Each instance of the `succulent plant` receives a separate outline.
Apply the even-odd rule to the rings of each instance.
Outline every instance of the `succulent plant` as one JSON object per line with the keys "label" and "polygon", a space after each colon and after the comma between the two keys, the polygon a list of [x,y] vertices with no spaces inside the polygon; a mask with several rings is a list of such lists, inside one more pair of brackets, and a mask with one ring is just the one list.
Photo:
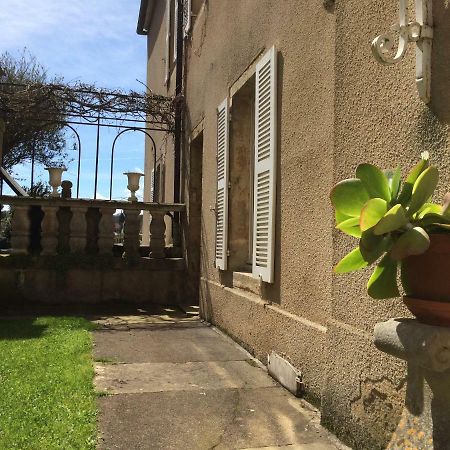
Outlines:
{"label": "succulent plant", "polygon": [[337,273],[344,273],[356,271],[376,262],[377,266],[367,284],[368,293],[372,298],[381,299],[400,296],[397,280],[397,273],[402,261],[407,257],[424,253],[430,245],[429,233],[441,232],[450,234],[450,193],[446,193],[443,206],[429,202],[437,186],[439,176],[437,168],[430,165],[428,152],[424,152],[420,161],[412,169],[404,182],[401,181],[401,173],[399,168],[389,171],[382,171],[372,164],[360,164],[356,171],[356,178],[347,179],[338,183],[331,192],[331,200],[336,212],[336,228],[349,235],[359,239],[359,245],[339,262],[333,270]]}

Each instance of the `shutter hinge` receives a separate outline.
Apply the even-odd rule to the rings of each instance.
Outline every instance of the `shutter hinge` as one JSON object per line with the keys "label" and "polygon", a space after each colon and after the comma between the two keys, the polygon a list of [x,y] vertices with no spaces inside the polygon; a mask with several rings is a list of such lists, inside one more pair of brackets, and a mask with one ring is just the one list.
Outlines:
{"label": "shutter hinge", "polygon": [[230,255],[230,251],[231,250],[227,249],[226,254],[229,258]]}
{"label": "shutter hinge", "polygon": [[231,182],[228,182],[228,189],[231,189]]}

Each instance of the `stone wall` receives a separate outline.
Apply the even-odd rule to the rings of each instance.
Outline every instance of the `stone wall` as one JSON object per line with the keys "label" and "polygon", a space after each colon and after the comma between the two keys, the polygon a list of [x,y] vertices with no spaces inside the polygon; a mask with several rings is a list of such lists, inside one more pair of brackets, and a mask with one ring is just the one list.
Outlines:
{"label": "stone wall", "polygon": [[187,296],[185,288],[187,282],[184,262],[182,258],[161,260],[143,259],[131,265],[116,257],[62,256],[33,258],[16,256],[12,257],[0,257],[0,304],[13,305],[18,303],[53,304],[59,305],[112,303],[123,304],[186,304],[193,300]]}

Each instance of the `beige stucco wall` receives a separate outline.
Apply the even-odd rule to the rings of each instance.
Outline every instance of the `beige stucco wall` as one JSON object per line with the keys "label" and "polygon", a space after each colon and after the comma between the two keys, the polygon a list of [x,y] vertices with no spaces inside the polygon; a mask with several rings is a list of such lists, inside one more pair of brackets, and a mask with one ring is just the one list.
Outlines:
{"label": "beige stucco wall", "polygon": [[[304,372],[309,396],[319,402],[325,377],[324,366],[326,358],[325,339],[326,323],[331,310],[331,257],[332,238],[330,233],[332,214],[328,200],[333,177],[334,17],[320,5],[316,8],[306,7],[307,2],[297,0],[278,2],[266,0],[208,1],[195,21],[192,38],[187,47],[187,76],[186,81],[187,133],[204,118],[203,196],[202,229],[202,300],[214,323],[224,328],[264,360],[269,351],[276,348]],[[235,288],[219,289],[220,283],[227,284],[226,276],[214,268],[215,215],[209,209],[215,203],[216,181],[216,109],[235,82],[258,57],[274,44],[278,51],[279,105],[278,208],[276,230],[276,281],[273,286],[265,285],[263,297],[255,301]],[[267,302],[272,302],[276,306],[267,313]]]}
{"label": "beige stucco wall", "polygon": [[[195,127],[203,129],[203,185],[200,298],[204,317],[225,330],[263,361],[272,349],[283,355],[303,372],[307,398],[322,408],[322,421],[354,448],[384,448],[399,420],[405,392],[405,366],[376,350],[372,343],[373,324],[391,317],[408,315],[400,301],[375,301],[367,297],[365,286],[370,270],[344,277],[332,276],[331,267],[357,243],[333,231],[333,213],[327,196],[335,181],[353,176],[357,165],[364,160],[388,169],[399,164],[404,173],[423,150],[429,150],[433,161],[442,172],[439,195],[447,191],[450,179],[450,162],[448,149],[450,109],[449,97],[450,11],[444,0],[434,0],[435,34],[433,57],[433,100],[430,106],[424,105],[417,96],[414,80],[414,52],[412,47],[405,61],[394,67],[382,67],[372,58],[370,41],[397,21],[398,3],[387,0],[337,0],[335,8],[325,9],[321,1],[295,0],[208,0],[198,15],[186,46],[186,143]],[[234,286],[230,274],[220,273],[214,266],[215,217],[210,209],[216,201],[216,109],[242,74],[272,44],[279,51],[279,135],[278,212],[276,224],[276,283],[272,286],[263,286],[261,295]],[[165,33],[155,31],[159,49]],[[150,61],[157,65],[159,56],[154,48]]]}
{"label": "beige stucco wall", "polygon": [[[432,67],[432,104],[428,107],[418,97],[415,85],[415,53],[412,45],[404,62],[394,67],[386,67],[378,64],[371,55],[370,42],[377,35],[388,30],[398,19],[398,3],[387,0],[348,0],[336,2],[336,52],[334,181],[353,175],[359,162],[366,161],[387,169],[400,165],[404,176],[423,150],[430,151],[432,161],[441,171],[440,190],[435,200],[439,201],[448,189],[450,180],[449,129],[444,122],[449,117],[450,105],[448,101],[449,80],[448,57],[450,49],[448,38],[450,12],[443,1],[434,1],[435,36]],[[373,444],[387,439],[398,420],[398,411],[404,395],[403,367],[395,359],[382,356],[375,350],[371,341],[373,325],[390,317],[409,315],[399,300],[375,301],[367,297],[365,286],[372,270],[368,269],[352,276],[333,277],[332,298],[332,314],[328,331],[328,347],[331,358],[323,401],[324,420],[342,434],[351,430],[353,441],[358,442],[364,441]],[[333,233],[334,263],[355,245],[352,239]]]}

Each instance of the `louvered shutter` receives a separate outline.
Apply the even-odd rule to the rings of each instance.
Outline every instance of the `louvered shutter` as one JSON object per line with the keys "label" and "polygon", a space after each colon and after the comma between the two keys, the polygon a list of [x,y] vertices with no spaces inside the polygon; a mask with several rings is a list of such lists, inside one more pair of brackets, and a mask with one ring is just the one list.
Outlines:
{"label": "louvered shutter", "polygon": [[150,196],[151,202],[155,202],[155,168],[153,168],[151,172],[151,181],[150,192]]}
{"label": "louvered shutter", "polygon": [[173,37],[173,62],[176,62],[177,58],[178,48],[178,0],[175,0],[174,18]]}
{"label": "louvered shutter", "polygon": [[254,180],[253,255],[253,276],[260,277],[264,282],[274,283],[274,273],[276,194],[276,178],[277,144],[276,140],[277,102],[277,55],[275,47],[271,48],[257,64],[256,69],[255,116],[255,147]]}
{"label": "louvered shutter", "polygon": [[183,24],[184,36],[185,38],[188,34],[190,30],[191,24],[191,0],[184,0],[183,7]]}
{"label": "louvered shutter", "polygon": [[165,58],[165,84],[168,84],[169,80],[170,72],[170,35],[171,13],[171,0],[166,0],[166,35]]}
{"label": "louvered shutter", "polygon": [[228,99],[225,99],[218,108],[217,115],[217,187],[216,210],[216,242],[215,255],[216,267],[223,270],[227,269],[228,232],[228,191],[229,175],[228,171],[229,163],[229,114]]}

